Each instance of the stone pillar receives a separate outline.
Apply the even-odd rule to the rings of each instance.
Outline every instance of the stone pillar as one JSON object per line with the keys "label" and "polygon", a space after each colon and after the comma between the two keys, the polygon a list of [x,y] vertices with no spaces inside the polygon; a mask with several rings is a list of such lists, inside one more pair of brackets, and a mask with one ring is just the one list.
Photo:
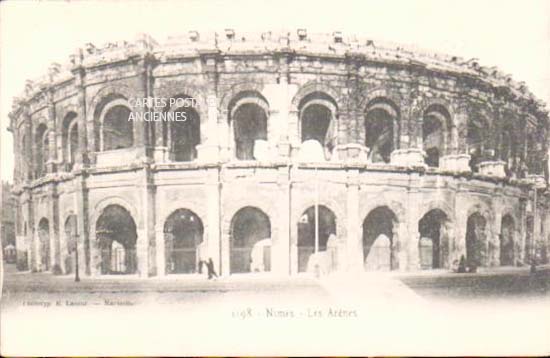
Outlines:
{"label": "stone pillar", "polygon": [[299,112],[296,110],[290,110],[288,114],[288,131],[290,147],[290,156],[292,160],[297,159],[299,154],[299,150],[301,145],[301,138],[299,118]]}
{"label": "stone pillar", "polygon": [[36,249],[35,224],[34,210],[33,199],[30,189],[26,189],[28,195],[26,199],[27,211],[27,239],[29,251],[28,256],[28,265],[30,270],[37,269]]}
{"label": "stone pillar", "polygon": [[208,134],[206,142],[197,146],[198,160],[204,162],[218,162],[220,159],[220,135],[222,131],[218,129],[218,112],[217,105],[218,99],[212,83],[209,87],[207,98],[207,123],[205,127]]}
{"label": "stone pillar", "polygon": [[[408,240],[406,240],[407,254],[407,271],[415,271],[420,269],[419,250],[420,234],[418,225],[421,218],[422,213],[419,212],[419,204],[422,203],[422,193],[419,187],[411,187],[407,196],[407,211],[406,209],[408,232]],[[411,181],[412,185],[420,185],[420,179],[418,173],[411,173]]]}
{"label": "stone pillar", "polygon": [[221,224],[222,228],[221,230],[220,247],[220,255],[221,267],[220,272],[222,276],[226,277],[230,275],[230,227],[231,223],[230,222],[231,218],[227,218],[223,213],[222,216]]}
{"label": "stone pillar", "polygon": [[97,274],[97,272],[92,264],[92,249],[90,241],[97,242],[96,237],[90,238],[93,233],[90,233],[91,225],[95,225],[95,223],[89,223],[89,213],[88,190],[86,182],[86,176],[83,172],[81,175],[76,176],[74,180],[75,194],[75,208],[77,217],[78,235],[78,251],[80,273],[87,275]]}
{"label": "stone pillar", "polygon": [[[22,176],[21,174],[23,170],[24,161],[20,159],[22,154],[23,154],[23,150],[19,131],[20,131],[19,127],[14,129],[8,129],[11,131],[13,138],[13,155],[14,163],[13,178],[13,182],[15,185],[19,184],[20,180]],[[10,120],[13,124],[13,120],[11,117]]]}
{"label": "stone pillar", "polygon": [[33,153],[33,131],[31,118],[28,114],[28,109],[26,106],[22,115],[25,116],[24,122],[25,130],[26,146],[24,158],[25,167],[24,180],[25,181],[31,180],[33,177],[34,160]]}
{"label": "stone pillar", "polygon": [[466,143],[468,115],[466,105],[460,104],[459,108],[456,111],[454,121],[455,125],[451,129],[451,145],[446,155],[440,158],[440,167],[442,170],[454,172],[471,172],[471,169],[469,165],[470,160],[470,156],[467,152],[467,143]]}
{"label": "stone pillar", "polygon": [[269,84],[265,86],[263,93],[269,101],[270,105],[270,116],[268,120],[268,140],[271,152],[271,157],[274,158],[280,156],[284,158],[288,158],[290,149],[289,128],[289,103],[291,102],[290,93],[291,89],[286,80],[286,76],[281,76],[282,79],[279,84]]}
{"label": "stone pillar", "polygon": [[346,244],[345,242],[346,256],[347,260],[345,270],[355,272],[360,272],[364,271],[363,245],[361,225],[361,221],[359,215],[359,171],[354,169],[349,169],[348,174],[346,194],[347,194],[347,215],[346,219],[347,231]]}
{"label": "stone pillar", "polygon": [[57,146],[56,141],[57,138],[56,133],[56,115],[55,106],[52,97],[51,92],[48,96],[48,130],[48,153],[49,157],[47,158],[46,165],[46,173],[52,173],[56,171]]}
{"label": "stone pillar", "polygon": [[38,229],[36,226],[33,230],[32,235],[33,235],[31,249],[32,258],[34,262],[32,266],[32,269],[36,271],[41,271],[42,269],[42,264],[40,254],[40,249],[39,247],[40,239],[38,235]]}
{"label": "stone pillar", "polygon": [[292,147],[291,142],[291,138],[289,130],[291,128],[290,119],[290,104],[298,89],[297,85],[290,85],[289,82],[290,75],[289,62],[290,60],[288,56],[279,57],[279,75],[280,101],[278,106],[280,115],[281,125],[279,129],[280,133],[277,144],[278,156],[282,158],[290,158]]}
{"label": "stone pillar", "polygon": [[[198,160],[204,162],[217,162],[226,160],[220,147],[226,147],[227,135],[227,108],[218,108],[219,100],[217,93],[218,91],[218,80],[217,59],[215,54],[205,54],[199,65],[204,63],[203,70],[206,84],[207,82],[206,92],[207,118],[206,125],[201,124],[201,138],[207,138],[204,142],[201,139],[201,144],[197,146]],[[202,134],[206,131],[206,135]]]}
{"label": "stone pillar", "polygon": [[155,233],[155,243],[156,265],[156,275],[161,277],[166,275],[166,266],[165,247],[165,243],[163,223],[156,223],[155,230],[154,235]]}
{"label": "stone pillar", "polygon": [[[136,252],[137,262],[137,273],[139,277],[147,277],[148,275],[149,258],[148,251],[148,234],[144,224],[142,222],[142,226],[137,228]],[[144,216],[141,220],[145,220]]]}
{"label": "stone pillar", "polygon": [[233,121],[229,122],[229,117],[228,110],[220,108],[218,115],[218,130],[220,149],[220,161],[223,162],[231,161],[235,157],[234,153],[235,147],[234,138],[234,134]]}
{"label": "stone pillar", "polygon": [[[458,192],[456,195],[455,204],[455,213],[456,223],[454,226],[454,242],[451,246],[450,258],[451,262],[455,261],[459,261],[463,254],[466,259],[466,234],[468,214],[468,204],[469,198],[467,197],[467,193]],[[465,181],[462,178],[461,181]]]}
{"label": "stone pillar", "polygon": [[78,169],[87,164],[94,158],[89,158],[89,152],[95,152],[95,139],[93,117],[93,113],[87,113],[86,82],[86,74],[85,69],[82,65],[82,50],[80,49],[77,53],[71,56],[71,59],[73,66],[71,70],[75,79],[75,87],[78,89],[77,96],[78,107],[80,111],[77,116],[78,140],[78,148],[73,169]]}
{"label": "stone pillar", "polygon": [[[133,121],[133,145],[136,150],[136,157],[137,159],[146,157],[147,153],[146,149],[149,145],[148,130],[147,126],[149,122],[143,121]],[[135,92],[143,98],[151,97],[148,72],[148,61],[145,57],[136,62],[135,74],[139,78],[139,82],[141,86],[141,91]],[[145,112],[151,110],[146,106],[134,106],[131,110],[135,112]]]}
{"label": "stone pillar", "polygon": [[[500,265],[500,242],[502,227],[501,229],[502,219],[502,213],[495,210],[494,220],[496,220],[492,223],[487,223],[489,227],[493,226],[492,227],[488,234],[489,245],[489,249],[488,266],[492,267]],[[499,199],[494,201],[495,206],[502,206],[503,204]]]}
{"label": "stone pillar", "polygon": [[49,228],[50,250],[50,257],[51,269],[53,273],[54,266],[58,265],[61,270],[61,255],[60,250],[59,227],[59,207],[57,191],[54,183],[49,185],[48,192],[48,198],[49,202],[48,213]]}
{"label": "stone pillar", "polygon": [[[218,176],[220,171],[219,167],[206,169],[206,176],[207,180],[206,185],[207,206],[208,210],[207,215],[207,222],[208,222],[206,234],[207,250],[207,257],[203,257],[203,259],[212,258],[215,269],[218,274],[223,273],[227,273],[228,267],[222,267],[223,262],[221,252],[221,205],[222,201],[221,196],[222,185],[219,181]],[[226,256],[224,259],[228,259]]]}
{"label": "stone pillar", "polygon": [[[168,161],[168,148],[167,143],[164,142],[164,136],[163,129],[166,125],[167,129],[167,136],[171,135],[168,130],[168,126],[166,122],[159,121],[154,123],[154,129],[155,133],[154,136],[156,142],[152,143],[153,149],[153,158],[156,163],[163,163]],[[155,107],[155,112],[161,112],[166,109],[163,107]]]}
{"label": "stone pillar", "polygon": [[144,269],[140,271],[140,275],[144,277],[155,275],[158,268],[156,264],[156,247],[155,230],[156,222],[155,218],[156,208],[156,188],[150,166],[146,164],[143,169],[142,173],[140,189],[142,197],[142,208],[141,212],[144,228],[144,240],[142,250],[143,250],[142,255],[146,261],[143,267]]}
{"label": "stone pillar", "polygon": [[407,222],[398,222],[396,226],[393,230],[393,244],[395,252],[394,256],[397,261],[397,265],[396,270],[401,271],[406,271],[408,267],[408,239],[410,234],[408,230]]}
{"label": "stone pillar", "polygon": [[[286,276],[290,275],[290,219],[291,205],[289,173],[290,167],[286,166],[278,168],[278,190],[279,194],[277,198],[276,209],[279,215],[274,220],[271,233],[272,247],[271,255],[272,259],[272,272],[277,275]],[[272,230],[274,226],[278,229],[276,231]]]}

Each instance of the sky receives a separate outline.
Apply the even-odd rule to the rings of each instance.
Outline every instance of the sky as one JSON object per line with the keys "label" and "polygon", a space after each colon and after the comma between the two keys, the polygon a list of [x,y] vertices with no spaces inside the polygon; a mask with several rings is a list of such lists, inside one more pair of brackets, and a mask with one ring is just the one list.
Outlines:
{"label": "sky", "polygon": [[305,28],[310,32],[339,32],[416,46],[427,50],[468,58],[478,58],[481,65],[498,67],[518,81],[524,81],[532,92],[550,105],[550,0],[474,0],[453,1],[449,0],[309,1],[288,0],[272,1],[193,1],[11,1],[0,2],[0,176],[2,180],[11,180],[13,173],[12,136],[7,130],[12,99],[22,92],[26,80],[43,76],[52,62],[66,63],[70,54],[88,42],[98,44],[121,40],[132,40],[140,33],[148,33],[161,43],[168,35],[185,34],[190,30],[205,31],[232,28],[236,31],[259,31]]}

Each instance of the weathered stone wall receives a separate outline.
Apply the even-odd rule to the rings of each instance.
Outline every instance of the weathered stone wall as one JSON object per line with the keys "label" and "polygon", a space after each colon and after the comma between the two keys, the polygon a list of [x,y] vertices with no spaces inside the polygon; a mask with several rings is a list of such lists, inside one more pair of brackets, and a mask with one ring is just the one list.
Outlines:
{"label": "weathered stone wall", "polygon": [[[449,256],[443,266],[448,267],[465,253],[468,216],[479,212],[485,219],[487,240],[486,265],[499,265],[500,221],[508,213],[515,221],[515,262],[527,262],[532,256],[526,249],[526,218],[533,210],[533,187],[545,181],[541,178],[543,155],[548,145],[548,113],[524,86],[497,71],[460,58],[421,54],[350,38],[277,35],[232,37],[229,33],[215,41],[210,37],[177,39],[163,46],[146,37],[133,44],[113,44],[101,49],[89,46],[75,55],[68,69],[53,65],[46,79],[27,83],[25,98],[17,100],[11,115],[15,160],[15,192],[22,210],[19,219],[28,230],[17,233],[27,245],[29,266],[35,270],[43,270],[38,225],[43,218],[48,219],[50,270],[57,264],[61,272],[67,272],[72,253],[64,225],[70,214],[78,219],[78,251],[85,274],[99,275],[100,256],[96,232],[97,220],[108,205],[120,205],[130,213],[137,227],[137,272],[144,276],[165,274],[164,225],[167,217],[178,208],[190,209],[203,221],[205,251],[222,274],[228,274],[232,218],[239,209],[248,206],[259,208],[271,221],[273,272],[284,275],[297,273],[297,222],[307,208],[315,204],[318,189],[318,202],[336,214],[338,256],[338,269],[355,270],[364,267],[362,225],[371,210],[387,206],[394,215],[395,267],[400,270],[418,270],[418,222],[429,210],[440,209],[448,220],[445,233],[449,238]],[[124,103],[132,112],[175,110],[171,108],[144,108],[131,105],[131,99],[191,97],[196,100],[200,126],[198,158],[191,162],[174,162],[171,158],[170,125],[160,122],[133,122],[133,147],[102,152],[101,143],[104,108],[114,101]],[[261,103],[266,106],[268,159],[251,163],[235,161],[234,110],[243,103]],[[335,128],[335,147],[330,161],[306,165],[300,163],[302,109],[311,101],[329,108]],[[394,112],[391,162],[374,164],[367,156],[365,116],[373,107]],[[424,164],[423,121],[427,113],[435,108],[442,117],[443,143],[437,168]],[[545,252],[550,236],[548,197],[539,189],[533,235],[543,243],[541,252]],[[469,123],[479,119],[482,125],[483,147],[473,174],[469,164],[472,145],[468,138]],[[78,125],[76,158],[70,158],[68,147],[71,123]],[[513,128],[513,152],[506,153],[505,136]],[[46,142],[48,157],[39,163]]]}

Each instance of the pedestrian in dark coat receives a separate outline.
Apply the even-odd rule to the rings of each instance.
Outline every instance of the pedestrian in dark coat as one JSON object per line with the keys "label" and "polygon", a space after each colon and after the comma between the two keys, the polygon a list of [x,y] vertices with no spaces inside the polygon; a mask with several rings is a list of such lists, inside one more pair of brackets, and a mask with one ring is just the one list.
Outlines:
{"label": "pedestrian in dark coat", "polygon": [[213,260],[210,258],[209,258],[207,263],[206,264],[208,275],[208,279],[212,279],[214,277],[218,277],[217,273],[215,272]]}

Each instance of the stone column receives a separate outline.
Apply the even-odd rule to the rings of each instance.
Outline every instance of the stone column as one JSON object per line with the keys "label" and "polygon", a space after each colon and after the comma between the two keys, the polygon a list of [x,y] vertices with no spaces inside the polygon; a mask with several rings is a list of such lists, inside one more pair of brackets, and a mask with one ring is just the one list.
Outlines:
{"label": "stone column", "polygon": [[28,114],[28,109],[26,106],[22,115],[25,116],[24,123],[25,121],[25,130],[26,146],[24,158],[25,166],[24,180],[25,182],[32,179],[33,177],[34,160],[33,153],[33,131],[31,118]]}
{"label": "stone column", "polygon": [[226,277],[230,275],[230,231],[231,219],[230,217],[226,217],[222,209],[221,220],[221,226],[220,249],[220,255],[221,267],[220,272],[222,276]]}
{"label": "stone column", "polygon": [[[23,153],[23,150],[19,130],[20,132],[20,128],[9,129],[13,136],[13,155],[14,163],[13,178],[13,182],[16,186],[21,181],[23,169],[24,162],[21,157]],[[14,123],[13,122],[13,118],[10,117],[10,122]]]}
{"label": "stone column", "polygon": [[265,86],[263,92],[270,104],[270,110],[268,122],[268,140],[271,152],[270,157],[275,158],[279,156],[283,157],[288,157],[290,148],[288,131],[289,129],[289,104],[291,100],[289,97],[289,86],[286,81],[286,77],[282,76],[283,80],[278,84],[269,84]]}
{"label": "stone column", "polygon": [[206,162],[218,162],[220,158],[220,135],[222,131],[218,129],[218,110],[217,106],[218,100],[213,84],[210,84],[207,96],[207,121],[205,126],[201,125],[201,130],[207,130],[206,141],[197,146],[198,157],[199,161]]}
{"label": "stone column", "polygon": [[299,112],[296,110],[289,110],[288,117],[288,131],[290,147],[290,156],[292,160],[298,158],[299,151],[301,143],[301,137],[299,119]]}
{"label": "stone column", "polygon": [[145,247],[147,260],[146,271],[141,274],[144,276],[149,276],[156,275],[158,268],[156,264],[156,252],[157,251],[155,234],[156,220],[155,214],[157,209],[156,206],[156,186],[154,182],[154,175],[149,164],[146,164],[143,169],[142,180],[142,207],[147,210],[142,211],[145,233]]}
{"label": "stone column", "polygon": [[198,160],[204,162],[219,162],[223,157],[220,146],[224,147],[227,133],[227,116],[222,115],[227,113],[227,108],[218,108],[219,99],[217,94],[218,88],[218,80],[217,61],[215,55],[206,55],[204,59],[203,74],[207,84],[206,89],[206,108],[207,117],[205,126],[201,123],[201,138],[207,139],[203,142],[201,139],[201,144],[197,146]]}
{"label": "stone column", "polygon": [[89,223],[89,211],[88,190],[86,180],[86,174],[82,173],[81,175],[76,176],[74,180],[75,194],[75,203],[79,235],[78,239],[79,255],[79,265],[81,272],[87,275],[92,275],[92,270],[96,275],[95,267],[92,267],[92,247],[90,240],[97,242],[96,236],[91,238],[90,227],[96,223]]}
{"label": "stone column", "polygon": [[[453,239],[454,245],[451,245],[450,256],[452,262],[457,260],[458,262],[463,254],[466,259],[466,237],[468,214],[467,210],[468,206],[469,199],[467,193],[457,192],[455,202],[455,215],[456,219],[454,240]],[[465,181],[462,178],[461,181]]]}
{"label": "stone column", "polygon": [[[146,148],[148,144],[147,131],[146,127],[148,122],[144,121],[133,121],[133,146],[136,151],[136,159],[144,158],[146,155]],[[136,62],[135,74],[139,79],[141,91],[135,91],[141,98],[148,98],[148,89],[147,62],[144,58]],[[134,106],[131,110],[135,112],[145,112],[150,109],[145,106]]]}
{"label": "stone column", "polygon": [[156,223],[154,234],[155,234],[155,243],[156,265],[156,272],[157,276],[161,276],[161,277],[166,275],[166,265],[165,248],[165,244],[163,223]]}
{"label": "stone column", "polygon": [[411,187],[409,190],[407,197],[407,207],[406,211],[408,231],[409,235],[406,243],[407,251],[407,271],[415,271],[420,269],[419,250],[419,246],[420,234],[418,225],[422,214],[419,210],[419,204],[422,203],[422,192],[420,192],[420,179],[418,173],[411,173]]}
{"label": "stone column", "polygon": [[36,234],[35,223],[34,210],[32,193],[30,189],[26,189],[28,195],[26,199],[27,213],[27,230],[28,254],[28,264],[30,270],[37,270],[36,247],[36,241],[35,232]]}
{"label": "stone column", "polygon": [[53,102],[52,93],[48,93],[48,127],[48,153],[49,157],[47,158],[46,165],[46,173],[52,173],[56,171],[57,146],[56,141],[57,138],[56,133],[56,115],[55,106]]}
{"label": "stone column", "polygon": [[289,85],[289,68],[288,64],[289,60],[288,56],[282,56],[279,60],[280,67],[279,74],[279,93],[280,101],[278,105],[280,120],[279,136],[277,146],[279,158],[289,158],[291,154],[291,139],[289,134],[290,124],[290,104],[297,90],[297,86],[293,85]]}
{"label": "stone column", "polygon": [[207,257],[202,257],[202,259],[212,258],[216,272],[219,274],[222,272],[225,274],[228,267],[224,268],[222,264],[223,262],[221,252],[221,224],[221,195],[222,185],[219,180],[218,177],[220,169],[219,167],[212,168],[206,169],[206,174],[207,182],[205,183],[207,200],[207,206],[208,210],[207,215],[207,222],[208,222],[206,234],[207,250]]}
{"label": "stone column", "polygon": [[[164,136],[163,129],[166,125],[167,131],[167,138],[170,134],[168,130],[168,126],[166,122],[159,121],[154,123],[154,130],[155,132],[154,136],[156,142],[152,143],[153,149],[153,158],[156,163],[162,163],[168,161],[168,147],[164,140]],[[166,109],[163,107],[155,107],[154,110],[156,112],[161,112]]]}
{"label": "stone column", "polygon": [[347,227],[346,250],[347,264],[346,271],[361,272],[364,270],[363,259],[363,244],[360,219],[359,216],[359,171],[355,169],[349,169],[348,174],[346,194],[347,194],[347,212],[346,223]]}
{"label": "stone column", "polygon": [[59,209],[58,196],[55,184],[50,184],[48,190],[48,201],[49,199],[48,208],[48,213],[47,217],[49,222],[49,228],[50,252],[50,261],[51,271],[53,272],[54,266],[58,265],[61,270],[60,260],[61,261],[60,249],[59,230]]}
{"label": "stone column", "polygon": [[273,235],[272,229],[272,250],[271,254],[272,258],[272,272],[277,275],[286,276],[290,275],[290,243],[291,199],[289,175],[290,167],[286,166],[278,168],[278,188],[279,194],[277,198],[277,202],[276,209],[279,215],[276,220],[277,232],[277,236]]}
{"label": "stone column", "polygon": [[413,166],[424,165],[424,152],[419,146],[417,138],[417,122],[415,110],[411,107],[417,106],[415,101],[403,100],[400,107],[402,109],[400,121],[400,133],[398,134],[396,130],[397,126],[394,126],[394,149],[391,154],[391,164],[402,166]]}
{"label": "stone column", "polygon": [[456,127],[451,127],[451,148],[447,155],[440,158],[440,168],[444,170],[456,172],[471,172],[471,169],[469,165],[470,156],[467,152],[467,129],[468,115],[466,105],[463,104],[456,110],[454,123],[456,123]]}
{"label": "stone column", "polygon": [[33,235],[32,244],[31,254],[32,254],[34,262],[32,269],[36,270],[37,271],[41,271],[42,269],[42,263],[40,254],[40,250],[39,246],[40,240],[38,233],[38,229],[36,226],[33,230],[32,235]]}
{"label": "stone column", "polygon": [[397,266],[395,269],[399,271],[406,271],[408,267],[408,244],[407,240],[410,234],[408,230],[407,222],[398,222],[393,229],[393,240],[392,240],[395,253],[394,252],[394,257],[397,261]]}

